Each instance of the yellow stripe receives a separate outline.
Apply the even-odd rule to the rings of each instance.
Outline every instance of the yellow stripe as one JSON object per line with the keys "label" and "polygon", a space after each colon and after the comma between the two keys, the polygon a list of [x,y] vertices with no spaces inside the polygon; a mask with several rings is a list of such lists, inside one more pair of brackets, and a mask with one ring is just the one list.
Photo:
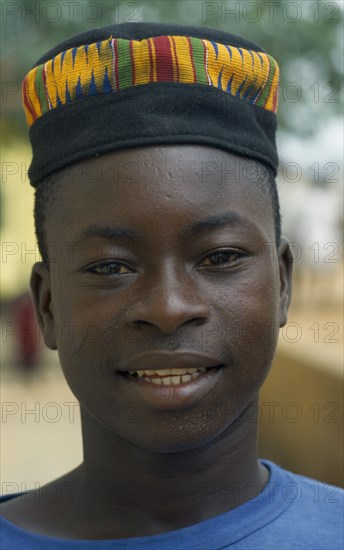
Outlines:
{"label": "yellow stripe", "polygon": [[230,54],[225,46],[221,44],[218,44],[218,54],[216,57],[216,52],[213,45],[210,41],[206,40],[205,41],[208,52],[208,72],[213,86],[218,87],[218,83],[219,77],[222,70],[221,81],[221,85],[222,89],[226,89],[229,81],[233,74],[233,69],[236,65],[231,60]]}
{"label": "yellow stripe", "polygon": [[135,74],[135,85],[145,84],[150,82],[150,71],[149,52],[148,41],[146,40],[138,41],[140,40],[133,40],[133,51]]}
{"label": "yellow stripe", "polygon": [[222,89],[226,90],[227,88],[228,82],[233,74],[230,54],[225,46],[221,44],[218,45],[219,50],[218,55],[218,62],[220,66],[221,64],[222,70],[221,85]]}
{"label": "yellow stripe", "polygon": [[188,83],[194,83],[194,76],[191,57],[190,54],[190,48],[189,43],[186,37],[176,36],[174,40],[176,47],[176,52],[178,61],[179,73],[179,82]]}
{"label": "yellow stripe", "polygon": [[63,62],[61,69],[61,53],[56,56],[54,64],[54,70],[52,70],[52,65],[50,61],[46,64],[47,71],[48,93],[54,107],[56,107],[56,88],[62,102],[65,103],[66,91],[66,81],[68,84],[68,88],[71,98],[75,98],[75,91],[79,76],[84,94],[88,94],[90,81],[91,81],[92,69],[94,66],[96,72],[101,66],[96,45],[92,44],[88,49],[88,62],[87,62],[85,50],[82,47],[78,48],[75,56],[74,65],[73,64],[72,50],[67,50]]}
{"label": "yellow stripe", "polygon": [[103,81],[107,67],[107,72],[110,82],[114,82],[114,73],[112,49],[109,40],[103,40],[100,45],[100,58],[96,44],[91,44],[88,48],[87,57],[88,61],[84,64],[89,67],[86,71],[81,73],[81,81],[83,85],[83,89],[87,94],[92,75],[92,67],[93,69],[94,79],[97,90],[101,92],[103,87]]}
{"label": "yellow stripe", "polygon": [[[77,55],[75,65],[75,70],[80,73],[80,77],[82,88],[85,94],[89,93],[88,92],[92,76],[92,68],[94,73],[95,82],[99,82],[102,78],[105,71],[105,67],[103,67],[103,61],[99,56],[98,49],[95,43],[88,46],[87,59],[89,61],[86,61],[86,53],[81,51],[81,56]],[[103,44],[102,42],[101,51],[102,56],[102,50]],[[80,70],[78,70],[80,66]]]}
{"label": "yellow stripe", "polygon": [[250,86],[254,81],[254,76],[255,78],[253,63],[252,58],[250,54],[247,50],[243,49],[242,51],[243,55],[244,63],[243,77],[243,81],[246,79],[245,85],[243,87],[240,96],[243,97],[245,93]]}
{"label": "yellow stripe", "polygon": [[147,39],[149,40],[151,47],[152,62],[153,74],[153,81],[156,82],[157,80],[156,58],[156,54],[154,42],[152,38]]}
{"label": "yellow stripe", "polygon": [[37,116],[41,116],[42,115],[42,111],[40,105],[39,99],[37,95],[35,85],[35,80],[37,68],[36,70],[30,72],[28,76],[28,81],[29,99],[34,109]]}
{"label": "yellow stripe", "polygon": [[[59,58],[58,63],[58,67],[55,63],[55,68],[54,72],[57,82],[58,92],[61,99],[65,97],[65,93],[66,81],[68,81],[68,87],[71,97],[74,97],[74,92],[76,84],[75,79],[75,75],[72,66],[72,55],[71,50],[67,50],[64,58],[62,70],[61,71],[60,64],[61,56],[56,56]],[[55,61],[57,63],[57,57]]]}
{"label": "yellow stripe", "polygon": [[[54,70],[53,72],[58,94],[61,101],[64,102],[65,98],[65,94],[66,78],[68,77],[68,73],[66,73],[66,69],[64,64],[62,70],[60,66],[61,64],[61,59],[62,55],[58,54],[55,58],[54,65]],[[67,56],[66,54],[65,60]]]}
{"label": "yellow stripe", "polygon": [[[256,88],[257,90],[263,85],[266,80],[266,75],[264,71],[265,70],[261,68],[261,62],[257,53],[256,52],[252,52],[252,53],[254,57],[254,72],[252,78],[256,78]],[[266,55],[260,52],[260,56],[263,57]]]}
{"label": "yellow stripe", "polygon": [[85,95],[88,95],[89,87],[92,75],[92,70],[93,68],[97,69],[97,65],[99,64],[99,58],[97,49],[96,44],[92,44],[88,49],[88,54],[89,64],[87,61],[86,54],[84,48],[78,48],[75,57],[74,72],[80,76],[80,80],[82,89]]}
{"label": "yellow stripe", "polygon": [[[275,95],[277,92],[278,87],[279,83],[279,68],[276,63],[276,68],[274,76],[272,82],[270,93],[265,105],[265,108],[269,110],[273,110],[273,104]],[[277,109],[277,103],[276,105],[276,111]]]}
{"label": "yellow stripe", "polygon": [[49,61],[45,63],[44,69],[46,74],[46,87],[47,93],[51,102],[52,108],[55,108],[57,103],[56,98],[56,83],[54,73],[52,67],[52,60],[49,60]]}
{"label": "yellow stripe", "polygon": [[232,92],[234,95],[236,94],[238,89],[245,77],[245,74],[242,65],[242,58],[237,48],[232,48],[232,59],[233,75],[234,73],[232,84]]}
{"label": "yellow stripe", "polygon": [[264,53],[260,52],[260,57],[261,57],[263,61],[263,65],[261,65],[260,59],[259,62],[259,72],[261,77],[262,85],[263,89],[265,87],[268,77],[269,73],[270,65],[268,58]]}

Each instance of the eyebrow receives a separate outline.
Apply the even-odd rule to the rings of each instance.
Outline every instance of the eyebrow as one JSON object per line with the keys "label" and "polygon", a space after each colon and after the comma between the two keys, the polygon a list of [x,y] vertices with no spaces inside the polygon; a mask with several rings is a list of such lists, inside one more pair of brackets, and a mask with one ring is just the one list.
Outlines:
{"label": "eyebrow", "polygon": [[[237,226],[253,228],[254,224],[249,219],[241,216],[234,212],[229,211],[216,215],[208,216],[207,218],[195,222],[184,229],[180,234],[180,239],[189,239],[207,231],[229,226],[233,227]],[[121,226],[113,226],[94,224],[85,229],[80,236],[80,240],[83,240],[94,237],[102,237],[111,240],[123,240],[137,242],[142,242],[142,237],[139,232],[133,230],[127,227]]]}
{"label": "eyebrow", "polygon": [[97,224],[93,224],[85,229],[80,235],[79,240],[85,240],[89,238],[96,237],[102,237],[109,240],[116,240],[118,239],[137,242],[141,241],[141,237],[137,232],[130,229],[126,227],[101,225]]}
{"label": "eyebrow", "polygon": [[241,226],[242,227],[253,227],[253,225],[248,218],[243,217],[236,213],[231,211],[229,211],[217,215],[213,215],[206,218],[202,220],[198,221],[187,227],[182,231],[181,236],[182,239],[188,239],[202,233],[207,232],[205,231],[221,228],[226,226],[235,227]]}

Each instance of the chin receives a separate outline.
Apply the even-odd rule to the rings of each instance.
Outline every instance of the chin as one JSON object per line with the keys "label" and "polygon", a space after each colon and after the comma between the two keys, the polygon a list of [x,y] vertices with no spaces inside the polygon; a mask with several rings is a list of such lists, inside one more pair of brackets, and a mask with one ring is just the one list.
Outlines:
{"label": "chin", "polygon": [[[116,435],[130,443],[138,446],[148,451],[160,453],[174,453],[183,452],[211,445],[223,434],[229,430],[235,431],[237,424],[237,417],[233,418],[224,418],[219,411],[215,411],[209,416],[201,416],[199,412],[179,411],[177,415],[173,415],[171,420],[163,420],[153,423],[147,419],[147,429],[144,425],[144,419],[141,420],[139,425],[129,424],[122,426],[120,432],[117,427],[112,427],[112,431],[116,431]],[[153,429],[148,427],[154,425]]]}

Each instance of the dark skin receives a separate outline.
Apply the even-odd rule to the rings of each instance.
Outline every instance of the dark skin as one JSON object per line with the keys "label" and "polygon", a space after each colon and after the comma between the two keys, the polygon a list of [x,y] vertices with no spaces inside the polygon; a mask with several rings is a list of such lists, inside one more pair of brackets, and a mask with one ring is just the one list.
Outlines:
{"label": "dark skin", "polygon": [[[268,470],[258,461],[256,411],[259,390],[269,371],[277,343],[278,331],[286,322],[290,296],[292,259],[288,243],[283,237],[277,250],[270,195],[246,177],[249,161],[220,150],[203,146],[168,146],[138,148],[115,152],[75,165],[73,185],[66,177],[61,188],[61,204],[51,212],[47,225],[48,242],[57,244],[60,252],[49,268],[40,262],[33,266],[31,285],[38,317],[47,347],[58,350],[64,376],[81,406],[84,453],[84,462],[74,470],[51,483],[61,496],[54,504],[32,492],[23,503],[19,497],[4,504],[3,515],[24,528],[43,535],[74,539],[113,539],[148,536],[182,528],[216,516],[236,507],[257,495],[269,480]],[[218,382],[207,395],[185,409],[167,410],[151,407],[136,395],[118,371],[118,363],[146,350],[179,348],[209,353],[222,359],[225,364]],[[187,240],[178,237],[182,230],[196,221],[228,211],[243,219],[236,223],[210,229]],[[132,242],[100,236],[80,240],[81,233],[94,224],[125,226],[140,233],[141,242]],[[205,165],[224,166],[229,170],[221,180],[220,175],[205,177]]]}

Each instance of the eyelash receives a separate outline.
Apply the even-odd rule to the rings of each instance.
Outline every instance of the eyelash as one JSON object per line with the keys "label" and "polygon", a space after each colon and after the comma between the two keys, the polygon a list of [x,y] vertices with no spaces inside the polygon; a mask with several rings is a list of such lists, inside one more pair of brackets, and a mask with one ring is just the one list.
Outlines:
{"label": "eyelash", "polygon": [[[231,256],[231,257],[235,256],[235,258],[232,262],[228,261],[223,263],[227,264],[232,263],[230,264],[237,263],[237,262],[244,254],[245,253],[238,251],[240,250],[226,249],[220,249],[204,257],[203,261],[210,258],[214,256],[223,255]],[[213,266],[208,266],[211,267]],[[224,269],[226,268],[221,268]]]}
{"label": "eyelash", "polygon": [[[203,261],[212,257],[220,255],[235,256],[235,258],[232,263],[231,261],[224,262],[227,267],[215,266],[207,266],[211,268],[213,267],[224,270],[228,268],[228,263],[236,264],[239,259],[245,254],[237,250],[229,249],[221,249],[205,256],[202,261]],[[110,260],[112,261],[100,263],[89,267],[85,271],[108,277],[122,275],[124,274],[116,273],[97,273],[96,269],[110,267],[115,265],[120,267],[119,269],[123,267],[130,269],[130,267],[125,264],[121,262],[117,262]]]}

